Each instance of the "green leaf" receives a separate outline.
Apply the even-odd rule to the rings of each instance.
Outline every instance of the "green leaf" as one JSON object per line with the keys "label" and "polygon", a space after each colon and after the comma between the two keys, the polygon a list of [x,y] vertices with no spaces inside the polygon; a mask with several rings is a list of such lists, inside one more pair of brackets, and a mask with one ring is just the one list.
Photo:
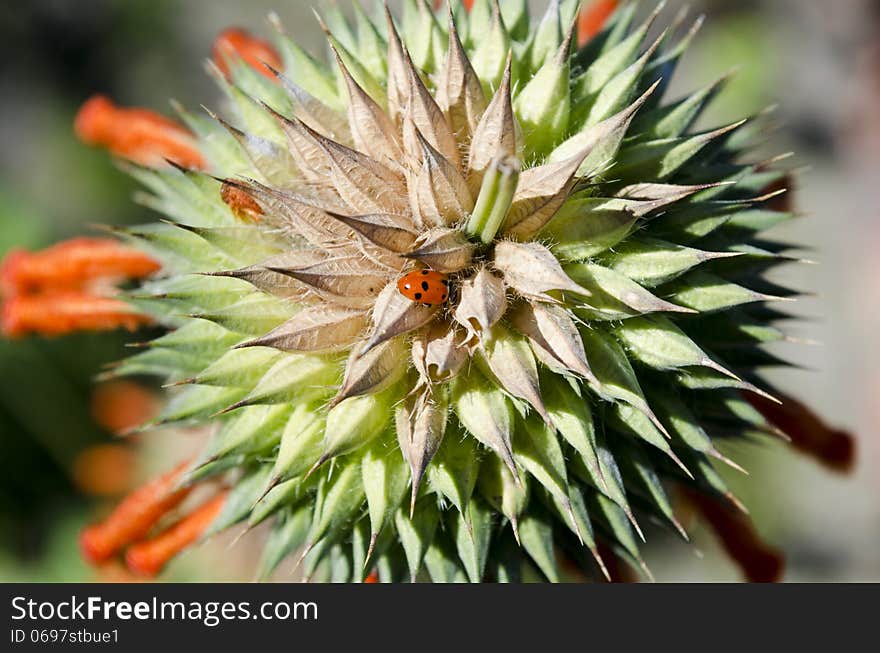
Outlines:
{"label": "green leaf", "polygon": [[493,508],[505,516],[511,522],[513,530],[517,533],[519,517],[527,507],[529,495],[527,482],[517,483],[507,468],[497,456],[487,456],[482,462],[479,473],[478,486],[480,493]]}
{"label": "green leaf", "polygon": [[544,487],[563,502],[567,502],[569,491],[565,459],[556,435],[548,426],[535,416],[531,415],[523,421],[517,430],[514,442],[514,454],[516,461]]}
{"label": "green leaf", "polygon": [[685,134],[697,120],[709,104],[718,94],[731,77],[726,74],[710,85],[690,94],[677,101],[660,108],[655,109],[640,116],[633,125],[633,132],[639,134],[641,139],[650,140],[676,138]]}
{"label": "green leaf", "polygon": [[358,57],[370,74],[377,79],[385,79],[387,74],[387,43],[385,38],[378,32],[377,28],[370,20],[360,2],[353,2],[357,39],[357,49]]}
{"label": "green leaf", "polygon": [[572,280],[592,293],[586,303],[574,312],[588,319],[611,320],[621,319],[658,311],[687,313],[692,311],[659,298],[626,276],[603,266],[592,263],[574,263],[565,266],[564,270]]}
{"label": "green leaf", "polygon": [[412,582],[414,583],[427,551],[434,539],[440,520],[440,514],[434,497],[426,497],[417,504],[413,514],[414,518],[410,519],[406,510],[402,508],[395,513],[395,525],[407,559]]}
{"label": "green leaf", "polygon": [[192,354],[205,359],[216,358],[223,352],[244,340],[244,336],[230,331],[212,322],[204,320],[193,319],[187,321],[184,325],[150,342],[149,347],[165,348],[186,354]]}
{"label": "green leaf", "polygon": [[672,301],[701,313],[707,313],[727,310],[734,307],[757,302],[772,301],[780,301],[781,298],[766,295],[727,281],[710,273],[700,272],[693,272],[665,289],[665,295]]}
{"label": "green leaf", "polygon": [[606,483],[600,470],[596,448],[596,432],[591,409],[588,400],[584,397],[577,383],[545,371],[540,379],[548,412],[553,423],[562,437],[579,455],[590,475],[592,481],[598,488],[606,488]]}
{"label": "green leaf", "polygon": [[741,205],[722,204],[717,202],[694,202],[680,208],[676,208],[648,225],[648,230],[651,234],[679,244],[686,245],[706,237],[724,226],[738,212],[742,209]]}
{"label": "green leaf", "polygon": [[155,347],[125,359],[111,369],[106,375],[110,378],[139,375],[149,375],[167,378],[175,381],[189,377],[199,371],[204,364],[204,358],[195,353],[186,353],[162,347]]}
{"label": "green leaf", "polygon": [[[656,11],[652,16],[630,35],[612,46],[613,40],[608,40],[607,45],[611,46],[600,56],[591,63],[582,76],[575,80],[574,102],[578,104],[588,103],[618,74],[633,63],[650,27],[657,15]],[[621,16],[625,21],[627,16]]]}
{"label": "green leaf", "polygon": [[533,73],[546,64],[547,60],[554,55],[562,42],[564,35],[564,29],[568,26],[561,23],[562,18],[558,0],[553,0],[547,3],[547,8],[538,25],[534,28],[528,54],[528,72]]}
{"label": "green leaf", "polygon": [[510,36],[500,15],[493,11],[490,23],[485,31],[476,26],[478,7],[473,7],[472,20],[468,37],[476,43],[471,55],[471,60],[474,70],[481,81],[487,96],[491,96],[500,85],[511,44]]}
{"label": "green leaf", "polygon": [[[570,137],[552,151],[548,157],[548,162],[557,163],[573,157],[585,155],[576,174],[594,176],[613,162],[635,115],[655,90],[656,84],[651,87],[627,108],[599,123],[585,127]],[[573,125],[575,120],[569,120]]]}
{"label": "green leaf", "polygon": [[732,374],[710,358],[705,352],[670,320],[662,316],[651,316],[628,319],[615,329],[615,333],[632,357],[654,369],[663,370],[673,370],[688,367],[706,367],[732,377]]}
{"label": "green leaf", "polygon": [[166,424],[186,420],[203,420],[228,407],[247,393],[246,389],[234,387],[190,386],[173,396],[156,420],[156,424]]}
{"label": "green leaf", "polygon": [[252,405],[310,401],[329,394],[333,391],[332,385],[339,381],[339,370],[334,364],[319,356],[296,354],[284,354],[266,373],[250,393],[242,400],[241,405]]}
{"label": "green leaf", "polygon": [[666,454],[688,477],[691,473],[680,459],[673,451],[668,441],[665,431],[660,431],[663,427],[657,418],[652,419],[643,412],[630,406],[617,404],[612,412],[610,422],[620,429],[651,445]]}
{"label": "green leaf", "polygon": [[639,550],[639,546],[631,525],[626,515],[620,507],[602,494],[588,494],[588,506],[592,514],[596,515],[600,522],[616,542],[635,560],[639,562],[641,571],[646,571]]}
{"label": "green leaf", "polygon": [[784,223],[795,218],[797,214],[789,212],[783,212],[765,209],[750,209],[734,213],[731,218],[725,225],[725,229],[733,229],[733,228],[756,232],[765,231]]}
{"label": "green leaf", "polygon": [[351,558],[348,553],[340,543],[335,543],[330,551],[330,583],[346,583],[351,581],[354,571]]}
{"label": "green leaf", "polygon": [[315,504],[315,515],[308,539],[309,543],[313,545],[322,539],[333,539],[342,535],[353,518],[363,507],[365,496],[361,475],[360,461],[348,459],[345,464],[337,465],[332,473],[324,475],[319,480],[317,498]]}
{"label": "green leaf", "polygon": [[649,392],[651,404],[668,429],[673,440],[678,442],[688,448],[703,453],[713,452],[715,448],[710,438],[699,422],[697,418],[674,391],[654,384]]}
{"label": "green leaf", "polygon": [[311,513],[311,506],[304,504],[299,507],[287,510],[278,518],[268,536],[264,546],[260,563],[258,577],[262,580],[266,580],[286,557],[304,544],[310,527]]}
{"label": "green leaf", "polygon": [[208,452],[215,457],[224,457],[232,455],[246,455],[265,452],[276,445],[281,436],[283,426],[291,416],[294,410],[290,405],[278,405],[245,407],[232,418],[227,421],[218,433]]}
{"label": "green leaf", "polygon": [[208,538],[247,518],[253,507],[260,497],[267,482],[272,469],[272,465],[261,465],[238,480],[229,493],[221,511],[205,532],[202,538]]}
{"label": "green leaf", "polygon": [[219,357],[212,364],[196,375],[192,382],[200,385],[229,386],[252,389],[282,355],[278,350],[265,347],[255,347],[243,349],[231,349]]}
{"label": "green leaf", "polygon": [[625,446],[620,457],[624,475],[629,479],[629,486],[635,489],[636,493],[648,501],[658,512],[684,539],[688,540],[687,534],[675,516],[672,504],[667,494],[659,475],[650,460],[639,447]]}
{"label": "green leaf", "polygon": [[157,258],[172,270],[185,273],[234,267],[236,262],[195,233],[171,222],[157,222],[152,224],[116,229],[118,233]]}
{"label": "green leaf", "polygon": [[577,261],[586,259],[609,249],[621,243],[631,232],[638,219],[634,213],[622,207],[618,208],[622,201],[597,198],[578,198],[568,200],[540,234],[552,242],[551,250],[561,261]]}
{"label": "green leaf", "polygon": [[283,253],[289,245],[272,233],[262,228],[249,226],[200,227],[185,225],[181,225],[182,228],[192,231],[225,255],[230,259],[237,262],[236,267],[256,264],[273,256]]}
{"label": "green leaf", "polygon": [[557,144],[568,128],[571,103],[570,99],[569,84],[570,73],[566,44],[566,53],[558,53],[547,61],[528,82],[514,101],[514,108],[523,131],[525,152],[536,160],[540,160]]}
{"label": "green leaf", "polygon": [[446,39],[430,7],[425,0],[405,0],[403,7],[403,37],[415,65],[427,73],[435,73],[444,63]]}
{"label": "green leaf", "polygon": [[465,512],[476,483],[479,469],[478,452],[475,438],[448,431],[428,469],[428,480],[433,491],[446,498],[461,512]]}
{"label": "green leaf", "polygon": [[262,336],[288,320],[294,315],[295,309],[289,304],[279,299],[260,292],[256,292],[248,295],[240,301],[230,306],[220,309],[202,313],[192,316],[213,322],[229,330],[253,336]]}
{"label": "green leaf", "polygon": [[335,77],[327,65],[313,57],[299,46],[296,42],[283,33],[279,22],[275,19],[274,23],[277,31],[276,44],[283,61],[286,74],[299,86],[313,96],[329,106],[339,110],[345,109],[344,95],[340,96]]}
{"label": "green leaf", "polygon": [[450,540],[448,534],[439,531],[429,546],[424,558],[425,566],[433,583],[463,583],[469,581],[466,573],[460,564],[455,546]]}
{"label": "green leaf", "polygon": [[511,442],[513,431],[513,408],[501,390],[472,368],[468,373],[459,375],[455,380],[452,391],[452,404],[460,422],[474,438],[494,451],[505,463],[514,475],[518,476],[511,452]]}
{"label": "green leaf", "polygon": [[264,496],[254,505],[248,520],[248,527],[253,528],[285,508],[305,504],[309,510],[309,515],[311,519],[311,502],[303,500],[311,495],[318,479],[301,480],[297,478],[272,486],[267,494],[264,489]]}
{"label": "green leaf", "polygon": [[273,478],[275,482],[279,482],[294,478],[307,472],[319,458],[323,449],[323,440],[326,421],[320,414],[316,405],[300,404],[296,408],[284,427],[281,436],[280,447],[275,459],[275,465],[273,471]]}
{"label": "green leaf", "polygon": [[549,515],[543,510],[530,509],[520,524],[520,537],[523,547],[541,571],[550,582],[559,582],[559,575],[556,562],[552,530],[552,521]]}
{"label": "green leaf", "polygon": [[635,407],[644,412],[650,412],[635,374],[623,349],[611,335],[597,329],[582,328],[580,331],[590,365],[600,385],[592,389],[601,397],[609,401],[622,401]]}
{"label": "green leaf", "polygon": [[503,21],[512,39],[519,41],[524,40],[528,36],[530,27],[529,23],[528,0],[506,0],[499,3]]}
{"label": "green leaf", "polygon": [[694,390],[738,389],[754,393],[775,401],[773,397],[757,387],[749,383],[707,368],[689,368],[677,374],[676,379],[683,387]]}
{"label": "green leaf", "polygon": [[481,499],[476,498],[469,502],[467,516],[459,513],[453,518],[452,529],[452,535],[455,541],[459,558],[463,564],[471,583],[481,583],[484,575],[492,529],[492,513]]}
{"label": "green leaf", "polygon": [[[589,109],[583,125],[590,126],[595,125],[607,119],[627,105],[636,91],[638,83],[647,64],[660,42],[661,37],[632,64],[617,74],[603,86],[589,105]],[[586,102],[582,107],[587,107]]]}
{"label": "green leaf", "polygon": [[409,479],[408,467],[397,448],[388,446],[388,442],[377,440],[365,453],[361,466],[363,480],[367,501],[372,532],[374,536],[379,534],[397,511],[406,492]]}
{"label": "green leaf", "polygon": [[691,136],[669,139],[662,139],[635,144],[622,150],[614,167],[609,174],[615,178],[634,182],[665,181],[696,157],[703,149],[732,131],[744,123],[738,122],[719,129]]}
{"label": "green leaf", "polygon": [[523,583],[522,574],[523,559],[521,548],[510,531],[504,531],[493,537],[487,562],[488,570],[487,574],[498,583]]}
{"label": "green leaf", "polygon": [[610,269],[623,275],[644,286],[651,288],[667,282],[681,275],[704,262],[725,258],[738,257],[737,253],[720,252],[722,253],[707,252],[651,238],[636,238],[629,239],[615,247],[614,251],[603,258],[602,263]]}
{"label": "green leaf", "polygon": [[377,394],[347,399],[330,410],[328,414],[325,431],[324,450],[321,460],[328,460],[354,451],[378,438],[388,428],[393,412],[392,408],[394,400],[400,395],[399,388],[395,386]]}
{"label": "green leaf", "polygon": [[[345,45],[331,33],[327,38],[354,80],[379,106],[387,106],[387,96],[385,90],[381,84],[364,66],[358,58],[350,49],[356,47],[352,42],[351,48]],[[339,97],[346,97],[347,90],[345,81],[340,72],[337,76],[338,92]]]}

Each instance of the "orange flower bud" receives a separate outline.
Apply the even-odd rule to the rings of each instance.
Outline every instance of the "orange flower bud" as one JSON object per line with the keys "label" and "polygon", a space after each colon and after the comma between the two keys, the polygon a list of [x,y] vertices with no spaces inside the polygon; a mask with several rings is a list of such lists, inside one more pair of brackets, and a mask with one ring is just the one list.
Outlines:
{"label": "orange flower bud", "polygon": [[259,204],[245,191],[229,183],[224,183],[221,188],[221,199],[232,211],[235,216],[241,221],[252,223],[260,222],[263,211]]}
{"label": "orange flower bud", "polygon": [[376,584],[380,583],[379,577],[377,571],[373,570],[364,580],[364,584]]}
{"label": "orange flower bud", "polygon": [[579,46],[583,46],[603,30],[608,20],[616,10],[619,4],[619,0],[594,0],[588,7],[584,7],[581,11],[578,22],[578,40]]}
{"label": "orange flower bud", "polygon": [[83,493],[92,496],[114,497],[123,494],[132,487],[132,480],[136,466],[136,455],[130,447],[120,444],[102,444],[87,448],[76,456],[73,463],[71,474],[74,485]]}
{"label": "orange flower bud", "polygon": [[161,533],[153,538],[133,545],[126,553],[126,564],[132,572],[147,576],[156,576],[172,558],[198,540],[221,511],[228,495],[224,492],[203,504]]}
{"label": "orange flower bud", "polygon": [[110,239],[75,238],[34,253],[14,249],[0,263],[0,293],[10,296],[44,290],[77,289],[89,282],[100,279],[142,278],[159,271],[160,265],[154,259],[137,250]]}
{"label": "orange flower bud", "polygon": [[213,59],[218,68],[228,77],[230,73],[228,64],[229,60],[239,58],[257,71],[273,81],[277,81],[273,73],[262,64],[267,64],[279,71],[283,65],[281,58],[271,44],[264,40],[256,38],[246,31],[238,28],[229,28],[220,33],[213,43]]}
{"label": "orange flower bud", "polygon": [[123,328],[132,331],[152,321],[147,315],[135,312],[131,306],[121,300],[93,295],[87,292],[73,290],[11,297],[4,302],[0,316],[0,332],[7,337],[18,337],[29,334],[39,334],[49,336],[57,336],[79,331],[102,331]]}
{"label": "orange flower bud", "polygon": [[159,401],[155,395],[146,388],[137,383],[130,381],[117,380],[98,385],[93,390],[91,400],[91,413],[96,422],[102,427],[115,434],[121,434],[141,425],[156,415],[159,409]]}
{"label": "orange flower bud", "polygon": [[737,511],[713,498],[697,492],[686,490],[686,497],[715,532],[721,545],[742,571],[748,582],[778,582],[782,578],[785,562],[782,554],[762,541],[749,518],[741,512]]}
{"label": "orange flower bud", "polygon": [[87,527],[80,535],[80,545],[84,557],[91,562],[96,563],[104,562],[128,545],[144,537],[159,520],[183,501],[190,492],[190,488],[174,490],[189,465],[188,461],[179,465],[169,472],[145,484],[127,496],[103,522]]}
{"label": "orange flower bud", "polygon": [[97,95],[84,102],[74,121],[75,134],[86,144],[103,147],[116,156],[150,167],[163,167],[168,159],[183,167],[200,169],[207,166],[197,148],[195,139],[189,131],[177,123],[153,111],[139,108],[119,108],[104,96]]}
{"label": "orange flower bud", "polygon": [[781,405],[760,396],[747,393],[742,394],[763,417],[788,436],[796,449],[836,471],[847,472],[851,470],[855,460],[855,441],[850,433],[831,427],[806,405],[790,397],[776,394],[783,403]]}

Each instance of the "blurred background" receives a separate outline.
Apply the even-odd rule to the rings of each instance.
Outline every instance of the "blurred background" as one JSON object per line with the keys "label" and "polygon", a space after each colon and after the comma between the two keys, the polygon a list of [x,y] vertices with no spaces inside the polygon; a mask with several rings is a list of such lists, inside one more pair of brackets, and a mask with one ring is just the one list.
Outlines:
{"label": "blurred background", "polygon": [[[733,452],[752,477],[729,476],[730,485],[750,509],[761,534],[788,556],[786,581],[880,582],[880,273],[880,0],[693,0],[693,12],[705,12],[709,20],[675,82],[672,94],[699,86],[737,65],[740,72],[706,120],[717,125],[775,104],[779,126],[770,155],[793,150],[800,173],[795,203],[804,216],[780,229],[776,236],[805,245],[804,255],[817,264],[786,267],[781,273],[795,288],[811,291],[794,309],[804,320],[790,324],[791,334],[820,344],[782,344],[773,352],[804,367],[768,373],[775,384],[816,407],[831,422],[856,434],[859,460],[852,475],[837,475],[777,443],[763,442]],[[80,103],[97,91],[124,105],[145,106],[171,115],[169,97],[193,109],[218,97],[202,66],[217,32],[234,24],[268,36],[265,16],[274,9],[298,40],[317,53],[324,47],[308,1],[295,0],[33,0],[1,13],[0,25],[0,209],[0,258],[13,246],[37,249],[73,235],[95,234],[93,224],[150,222],[154,216],[130,200],[136,186],[106,156],[75,141],[71,123]],[[121,566],[91,570],[80,559],[76,541],[79,529],[147,476],[172,464],[166,450],[198,447],[199,434],[172,430],[124,440],[113,434],[152,414],[156,390],[145,384],[93,383],[105,366],[125,355],[125,334],[0,341],[0,581],[129,580]],[[644,554],[659,581],[736,581],[740,574],[719,549],[712,535],[696,528],[696,550],[655,530]],[[248,580],[253,576],[259,535],[235,543],[223,538],[173,562],[164,580]],[[684,2],[672,0],[666,14],[669,19]]]}

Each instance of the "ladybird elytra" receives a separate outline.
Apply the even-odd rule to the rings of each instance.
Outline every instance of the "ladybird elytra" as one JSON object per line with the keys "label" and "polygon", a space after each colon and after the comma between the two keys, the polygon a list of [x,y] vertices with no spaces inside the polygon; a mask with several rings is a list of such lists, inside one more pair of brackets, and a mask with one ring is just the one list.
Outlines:
{"label": "ladybird elytra", "polygon": [[449,281],[447,275],[431,270],[424,269],[411,272],[398,279],[398,289],[401,294],[411,301],[428,306],[437,306],[446,302],[449,296]]}

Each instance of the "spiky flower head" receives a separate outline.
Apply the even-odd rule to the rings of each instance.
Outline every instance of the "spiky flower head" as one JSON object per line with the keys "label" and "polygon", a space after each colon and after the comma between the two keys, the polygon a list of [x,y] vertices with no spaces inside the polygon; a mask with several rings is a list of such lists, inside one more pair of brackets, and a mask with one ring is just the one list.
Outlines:
{"label": "spiky flower head", "polygon": [[[716,443],[775,431],[759,410],[775,401],[755,385],[755,367],[768,362],[759,345],[784,338],[770,322],[781,314],[766,306],[791,294],[762,280],[761,273],[785,260],[782,246],[757,234],[791,217],[767,206],[766,189],[784,182],[786,171],[747,160],[761,120],[702,130],[693,128],[725,79],[671,102],[663,94],[697,27],[678,21],[650,38],[660,10],[638,23],[636,2],[623,3],[597,34],[577,35],[579,1],[551,0],[543,16],[529,17],[526,0],[455,2],[436,10],[423,0],[407,0],[400,21],[380,9],[371,16],[355,1],[353,24],[332,4],[318,18],[330,44],[328,61],[312,57],[288,37],[275,17],[275,48],[239,32],[226,32],[208,68],[228,100],[221,117],[179,112],[196,137],[189,151],[180,133],[160,130],[175,167],[128,167],[152,192],[141,199],[169,219],[123,233],[163,263],[162,273],[144,283],[129,299],[171,330],[115,369],[114,374],[158,373],[176,387],[158,423],[213,424],[216,429],[203,455],[175,476],[177,488],[221,476],[233,489],[187,541],[246,520],[249,527],[272,519],[263,573],[299,547],[308,577],[358,581],[374,567],[384,581],[425,575],[435,581],[514,580],[526,566],[555,581],[560,552],[585,574],[608,575],[599,547],[641,568],[638,513],[682,532],[668,490],[672,485],[739,507],[714,465],[731,463]],[[163,513],[154,488],[149,511],[136,513],[147,529]],[[147,166],[157,162],[135,144],[116,153]],[[118,549],[135,536],[114,526],[107,550]]]}

